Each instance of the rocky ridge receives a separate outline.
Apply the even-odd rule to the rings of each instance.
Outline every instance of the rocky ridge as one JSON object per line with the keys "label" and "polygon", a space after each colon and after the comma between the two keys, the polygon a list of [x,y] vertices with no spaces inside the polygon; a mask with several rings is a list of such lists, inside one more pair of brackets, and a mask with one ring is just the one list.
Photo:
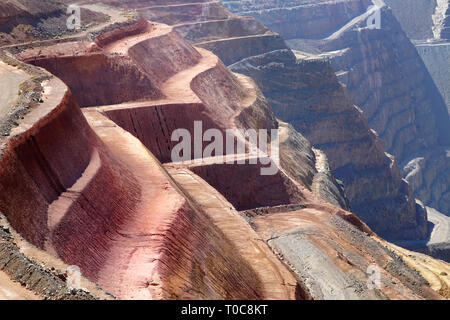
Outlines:
{"label": "rocky ridge", "polygon": [[[42,83],[42,103],[29,111],[2,141],[4,153],[1,159],[0,185],[2,189],[0,207],[13,227],[29,242],[71,264],[79,265],[85,276],[120,298],[215,298],[316,298],[327,298],[330,291],[315,274],[296,273],[296,254],[284,243],[273,244],[264,238],[267,227],[260,226],[239,209],[252,210],[254,206],[275,205],[280,215],[296,213],[290,219],[274,219],[289,222],[286,230],[278,223],[272,224],[281,236],[295,229],[300,238],[295,241],[315,254],[311,256],[339,274],[336,298],[398,298],[407,299],[438,298],[421,276],[405,265],[381,245],[373,241],[377,238],[369,228],[352,214],[327,203],[311,191],[317,172],[322,179],[331,179],[324,157],[310,148],[307,141],[286,124],[278,123],[254,82],[246,76],[231,74],[215,56],[208,51],[191,46],[164,24],[141,22],[123,27],[122,32],[111,31],[99,35],[94,46],[90,41],[57,44],[46,47],[28,48],[18,56],[21,60],[47,69],[62,78],[68,73],[81,75],[87,66],[93,74],[119,75],[139,79],[151,94],[140,98],[136,90],[111,96],[81,95],[82,84],[66,77],[67,85],[52,75]],[[173,164],[165,158],[171,130],[199,119],[209,126],[222,130],[228,128],[283,128],[286,159],[278,174],[266,179],[270,189],[249,188],[242,193],[227,193],[224,183],[249,184],[260,167],[256,165],[228,166],[212,160],[199,166]],[[381,268],[384,280],[381,290],[369,291],[365,283],[367,266],[374,263]],[[289,165],[310,168],[296,178],[290,177]],[[84,108],[79,109],[76,97],[85,98]],[[95,89],[96,77],[86,78]],[[262,215],[257,223],[270,222]],[[289,148],[302,145],[304,152]],[[263,201],[254,204],[255,194]],[[268,191],[278,198],[266,197]],[[326,235],[325,243],[317,235]]]}
{"label": "rocky ridge", "polygon": [[[283,42],[280,46],[279,41],[270,40],[277,45],[260,46],[261,42],[270,31],[250,18],[240,18],[239,34],[227,34],[228,29],[221,26],[236,22],[236,17],[221,8],[220,15],[212,17],[204,14],[209,3],[190,3],[186,1],[177,5],[148,7],[136,9],[142,16],[165,22],[177,21],[174,27],[196,45],[208,48],[230,65],[231,70],[251,76],[258,84],[276,114],[281,120],[290,122],[315,145],[320,149],[328,148],[327,155],[334,174],[338,179],[343,180],[352,209],[377,232],[385,236],[402,238],[413,237],[423,237],[426,233],[426,214],[422,206],[415,204],[409,188],[402,180],[391,158],[385,155],[376,135],[372,133],[360,112],[354,106],[344,89],[340,87],[327,62],[319,59],[303,59],[289,50]],[[317,125],[311,126],[307,123],[313,119],[327,125],[322,119],[328,119],[335,122],[333,108],[339,100],[339,109],[345,111],[336,126],[340,128],[348,127],[347,115],[352,114],[351,119],[357,119],[358,129],[348,129],[348,138],[340,137],[334,132],[320,129]],[[199,16],[191,15],[185,23],[179,22],[185,18],[175,7],[185,8],[186,6],[197,7],[196,12]],[[355,144],[358,139],[366,141],[371,147],[363,147],[359,150],[353,149],[354,156],[348,157],[349,144]],[[372,197],[362,188],[374,184],[380,187]],[[309,70],[314,70],[315,74],[309,78],[308,71],[304,71],[305,66],[310,66]],[[315,100],[320,106],[301,107]],[[206,24],[209,31],[198,34],[195,30],[201,30]],[[302,92],[306,94],[311,91],[315,93],[300,99]],[[327,88],[333,88],[326,97],[322,97]],[[322,84],[312,79],[329,79]],[[226,6],[237,6],[241,2],[233,2]],[[382,223],[382,219],[389,219],[389,224]],[[382,172],[383,179],[378,178],[377,173]],[[370,159],[363,167],[359,166],[368,159]],[[296,79],[287,83],[284,79]],[[345,169],[346,164],[350,166],[351,170]],[[381,203],[376,208],[373,203]],[[385,181],[393,181],[386,185]],[[337,139],[341,139],[339,145]]]}
{"label": "rocky ridge", "polygon": [[[390,0],[386,2],[392,7],[393,12],[409,37],[414,40],[413,42],[418,52],[426,66],[445,101],[450,115],[450,95],[449,76],[447,70],[450,63],[450,46],[448,34],[450,23],[448,16],[449,8],[448,1],[414,1],[408,6],[414,15],[410,16],[404,15],[403,2],[394,0]],[[424,202],[433,204],[437,208],[444,213],[448,215],[450,203],[448,195],[448,173],[449,168],[448,159],[448,146],[432,151],[433,157],[418,157],[414,159],[405,167],[404,171],[408,179],[414,186],[419,196]],[[420,29],[413,26],[419,21],[427,21],[427,23],[422,23]],[[430,161],[437,165],[430,168]],[[433,176],[438,177],[433,180]],[[418,168],[415,170],[411,168]]]}
{"label": "rocky ridge", "polygon": [[[449,118],[445,111],[445,105],[434,83],[414,47],[404,33],[390,10],[385,6],[380,10],[382,25],[382,29],[368,30],[366,21],[370,14],[366,11],[371,1],[349,1],[342,1],[335,4],[342,7],[341,12],[355,7],[353,14],[346,18],[347,23],[336,28],[334,22],[335,16],[317,21],[324,25],[322,34],[306,34],[310,24],[300,19],[302,38],[290,33],[290,23],[277,27],[280,34],[286,38],[289,46],[299,51],[298,56],[330,60],[340,81],[346,85],[352,102],[361,108],[370,125],[378,134],[385,150],[395,156],[402,169],[402,174],[412,184],[416,196],[425,203],[444,212],[448,209],[448,158],[446,153],[450,138],[449,127]],[[276,23],[277,12],[282,12],[296,20],[296,11],[309,12],[309,16],[316,16],[312,13],[320,9],[326,11],[329,3],[315,1],[314,4],[299,0],[281,5],[274,1],[265,1],[263,9],[253,12],[247,10],[246,1],[224,1],[225,5],[236,12],[255,16],[267,25]],[[406,169],[410,162],[422,157],[427,159],[425,166],[420,169],[419,177],[424,177],[420,184],[416,184]],[[440,166],[430,168],[431,164]],[[397,51],[398,46],[403,50]]]}
{"label": "rocky ridge", "polygon": [[107,23],[108,17],[100,12],[83,7],[79,8],[84,24],[81,30],[69,30],[67,27],[67,20],[69,16],[67,13],[67,5],[74,3],[71,1],[64,5],[61,1],[47,0],[3,0],[0,4],[0,46],[11,45],[18,43],[29,42],[46,39],[51,40],[75,35],[93,26]]}

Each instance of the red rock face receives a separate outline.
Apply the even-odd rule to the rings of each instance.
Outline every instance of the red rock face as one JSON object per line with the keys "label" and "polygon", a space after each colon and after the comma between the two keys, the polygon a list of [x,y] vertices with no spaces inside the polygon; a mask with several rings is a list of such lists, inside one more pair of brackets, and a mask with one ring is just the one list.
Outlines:
{"label": "red rock face", "polygon": [[[191,170],[206,181],[229,200],[238,211],[263,207],[271,207],[281,205],[293,204],[302,202],[304,198],[294,183],[280,171],[276,175],[261,176],[261,165],[223,165],[210,165],[193,167]],[[242,189],[233,188],[236,185],[242,186]]]}
{"label": "red rock face", "polygon": [[[68,84],[75,97],[57,77],[44,84],[43,103],[25,116],[7,140],[7,148],[0,161],[0,207],[15,228],[30,242],[69,263],[80,266],[83,274],[120,299],[317,299],[329,297],[316,274],[307,274],[307,280],[296,272],[299,251],[305,243],[311,251],[313,263],[339,275],[334,285],[344,293],[337,298],[436,298],[420,277],[405,266],[400,267],[384,248],[375,241],[376,237],[367,226],[352,214],[329,205],[309,190],[318,171],[311,166],[325,167],[323,158],[320,166],[309,146],[293,129],[279,124],[255,84],[247,77],[230,73],[212,52],[193,47],[171,32],[172,28],[158,24],[146,27],[126,28],[123,35],[117,32],[103,37],[97,48],[87,47],[76,54],[59,57],[42,55],[36,59],[63,78],[68,74],[58,67],[60,60],[70,66],[77,76],[82,77],[95,89],[95,83],[88,81],[112,75],[111,71],[117,64],[141,74],[150,92],[160,92],[161,96],[146,96],[147,92],[132,91],[136,78],[131,77],[120,95],[104,96],[100,87],[98,102],[93,90],[84,92],[79,82],[68,79]],[[192,127],[192,120],[203,120],[206,126],[221,130],[241,128],[268,129],[283,127],[284,164],[296,164],[274,176],[262,177],[258,166],[160,164],[168,161],[170,131],[179,126]],[[381,269],[392,263],[395,269],[383,271],[386,276],[385,286],[371,296],[364,288],[364,273],[368,263],[374,261]],[[113,57],[115,63],[105,63],[95,70],[98,78],[85,76],[82,62],[93,56],[107,62]],[[295,166],[308,166],[308,173],[291,178],[288,172],[295,172]],[[75,100],[95,101],[91,107],[80,109]],[[63,51],[67,44],[60,44],[41,52]],[[32,48],[20,56],[27,61],[37,52]],[[293,231],[302,237],[289,243]],[[398,289],[391,289],[394,282],[402,283]],[[269,239],[268,234],[276,234],[277,238]],[[255,209],[239,213],[240,209]],[[350,281],[354,275],[359,282]],[[265,210],[262,206],[276,206]]]}
{"label": "red rock face", "polygon": [[[45,118],[39,121],[29,130],[12,140],[2,160],[1,185],[3,192],[0,201],[2,205],[1,209],[9,219],[13,227],[32,243],[60,257],[67,263],[79,266],[85,276],[101,285],[105,289],[122,298],[249,298],[260,298],[264,296],[251,268],[236,255],[229,240],[219,235],[217,230],[200,211],[196,213],[173,186],[157,163],[136,140],[112,123],[93,112],[87,111],[87,116],[100,138],[92,131],[68,92],[58,106]],[[215,264],[224,257],[224,268],[230,272],[218,274],[204,258],[215,257]],[[212,239],[222,239],[218,242],[204,243],[205,234],[210,234]],[[178,276],[183,273],[192,280],[186,283]],[[168,295],[159,290],[160,286],[170,289]],[[204,277],[204,272],[211,273],[211,281]],[[199,268],[207,268],[200,274],[193,273]],[[58,82],[54,89],[65,89]],[[236,265],[241,265],[238,272],[232,272]],[[34,113],[25,120],[34,121]],[[206,281],[214,283],[207,286],[200,284]],[[239,287],[233,288],[239,282]]]}
{"label": "red rock face", "polygon": [[[243,107],[252,108],[253,98],[245,103],[248,92],[213,55],[204,51],[199,52],[165,27],[133,36],[117,37],[121,40],[108,41],[103,51],[70,57],[42,57],[32,62],[47,67],[64,78],[68,67],[82,79],[67,78],[76,95],[89,106],[91,100],[96,104],[121,102],[132,98],[138,91],[123,90],[124,95],[103,96],[100,87],[98,97],[94,95],[96,79],[111,77],[111,69],[123,59],[127,62],[129,69],[142,70],[155,78],[159,71],[164,70],[154,87],[149,80],[146,87],[152,92],[163,92],[164,98],[147,96],[145,92],[134,100],[148,100],[143,102],[130,102],[117,105],[86,108],[82,114],[71,94],[59,80],[52,80],[47,86],[44,105],[37,111],[30,113],[14,134],[2,159],[1,186],[5,190],[0,200],[1,208],[16,229],[30,242],[59,257],[67,263],[79,266],[84,275],[118,297],[136,299],[187,298],[242,299],[275,298],[295,298],[295,280],[283,265],[275,260],[271,262],[279,276],[276,281],[265,275],[267,271],[252,266],[246,248],[235,249],[237,243],[234,234],[225,234],[211,221],[211,217],[189,200],[141,142],[120,127],[129,129],[163,160],[169,161],[168,145],[169,131],[182,126],[191,126],[195,119],[203,120],[205,124],[219,128],[232,124],[227,116],[238,115]],[[176,49],[170,56],[168,68],[147,59],[135,60],[141,53],[153,53],[165,42],[160,39],[150,42],[152,36],[165,38],[169,48],[161,47],[161,54],[172,49],[185,47],[188,53]],[[217,107],[212,101],[203,103],[193,91],[216,95],[223,98],[222,114],[217,114]],[[100,68],[83,72],[96,65],[96,58],[103,62],[114,56],[116,64],[102,63]],[[255,236],[248,227],[239,235],[244,242]],[[223,90],[213,91],[214,84],[230,82]],[[211,79],[211,87],[202,86],[203,77]],[[269,249],[265,248],[265,259],[274,260]],[[135,85],[133,78],[126,78],[130,83],[125,89]],[[94,89],[85,91],[81,85]],[[117,124],[101,113],[111,116]],[[187,117],[178,117],[182,111]],[[292,287],[285,287],[285,283],[291,283]]]}
{"label": "red rock face", "polygon": [[[203,104],[176,104],[151,106],[133,107],[126,109],[118,109],[112,108],[104,110],[108,117],[120,126],[135,136],[156,156],[160,162],[165,163],[172,162],[172,150],[179,143],[171,139],[172,132],[180,128],[188,130],[193,137],[194,135],[194,121],[201,121],[203,126],[204,130],[215,128],[217,127],[211,119],[202,113],[204,109]],[[191,150],[194,150],[194,141],[191,142]]]}
{"label": "red rock face", "polygon": [[[11,216],[11,222],[25,238],[43,248],[47,226],[47,217],[35,213],[45,209],[47,203],[56,200],[61,192],[73,185],[83,171],[88,165],[91,151],[90,142],[93,134],[71,96],[62,90],[55,99],[61,99],[59,109],[51,114],[43,121],[11,141],[5,154],[2,169],[2,210],[8,216],[16,212],[21,212],[20,215]],[[72,150],[83,150],[88,146],[86,152],[72,154]],[[15,191],[11,186],[20,187],[21,192]],[[80,132],[84,133],[80,138]],[[24,182],[18,184],[19,180]]]}
{"label": "red rock face", "polygon": [[5,3],[0,4],[0,23],[5,23],[14,18],[21,15],[25,14],[25,12],[21,8],[17,6],[17,4],[9,2],[5,2]]}

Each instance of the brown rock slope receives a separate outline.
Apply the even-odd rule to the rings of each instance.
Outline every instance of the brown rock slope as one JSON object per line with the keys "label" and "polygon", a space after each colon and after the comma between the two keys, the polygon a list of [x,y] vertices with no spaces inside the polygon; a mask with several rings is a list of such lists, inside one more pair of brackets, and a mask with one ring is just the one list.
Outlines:
{"label": "brown rock slope", "polygon": [[[122,5],[128,8],[136,8],[142,16],[158,21],[174,24],[174,28],[197,45],[211,50],[216,54],[235,71],[251,76],[257,82],[277,116],[283,120],[291,123],[315,145],[325,151],[335,176],[343,182],[353,211],[374,229],[377,233],[390,238],[423,238],[426,234],[426,215],[423,206],[416,205],[408,185],[403,181],[395,163],[390,156],[385,155],[378,138],[369,128],[360,111],[354,107],[348,95],[338,82],[328,63],[301,56],[295,56],[278,36],[251,18],[234,16],[216,2],[200,2],[182,1],[171,4],[164,4],[153,1],[139,1]],[[357,15],[362,6],[356,2],[352,7],[353,16]],[[233,2],[226,5],[236,9],[246,2]],[[289,172],[295,177],[295,171],[305,171],[298,166]],[[331,30],[332,26],[320,25],[321,30]],[[342,2],[336,8],[337,12],[343,11]],[[311,175],[306,172],[302,176],[302,180]],[[183,14],[188,7],[190,15]],[[268,2],[260,6],[272,5]],[[321,8],[326,16],[326,8]]]}
{"label": "brown rock slope", "polygon": [[67,4],[63,4],[62,1],[48,0],[2,0],[0,3],[0,46],[9,45],[31,41],[47,39],[48,40],[55,39],[66,36],[72,36],[101,23],[107,23],[108,17],[102,13],[95,10],[90,10],[84,7],[80,8],[83,23],[82,30],[69,30],[66,24],[69,16],[67,13],[67,5],[72,4],[74,1],[67,1]]}
{"label": "brown rock slope", "polygon": [[63,6],[53,1],[43,0],[45,1],[21,0],[4,0],[0,5],[0,20],[2,23],[6,23],[12,20],[27,16],[30,17],[39,17],[40,15],[53,14],[51,13],[57,11],[60,13],[63,11]]}
{"label": "brown rock slope", "polygon": [[[171,5],[165,2],[141,1],[122,3],[115,1],[102,1],[106,4],[128,8],[137,8],[138,13],[152,20],[164,23],[177,21],[173,28],[179,34],[189,39],[197,45],[212,51],[217,54],[224,51],[220,56],[223,61],[235,61],[247,56],[273,50],[285,46],[280,37],[258,23],[252,18],[244,18],[233,15],[222,7],[221,2],[197,2],[193,4],[175,1]],[[318,171],[314,164],[316,156],[307,140],[290,126],[282,124],[285,133],[281,149],[281,160],[295,180],[309,189],[320,191],[324,199],[347,209],[347,204],[340,185],[336,183],[328,166]],[[262,41],[269,46],[255,46],[255,42],[261,41],[261,32],[267,35],[267,39],[275,38],[275,40]],[[308,163],[304,166],[298,166],[297,161]],[[176,50],[180,48],[168,48],[167,54],[171,54],[170,50]],[[168,151],[162,161],[167,161],[169,155]],[[158,73],[165,73],[165,70],[158,69]],[[232,37],[224,39],[230,32]],[[150,140],[144,143],[149,147]],[[155,61],[155,65],[160,63],[159,59]],[[88,91],[93,88],[83,88]],[[200,40],[194,41],[199,36]],[[71,78],[69,73],[66,78]],[[135,53],[139,49],[133,49]],[[79,81],[73,79],[69,81]],[[244,126],[249,126],[247,122]],[[144,141],[144,137],[139,138]]]}
{"label": "brown rock slope", "polygon": [[[311,53],[330,60],[339,78],[347,87],[352,101],[362,109],[370,125],[379,135],[384,149],[396,157],[402,169],[402,174],[413,186],[416,196],[429,206],[434,207],[447,214],[449,203],[449,159],[446,153],[450,140],[450,121],[445,104],[424,64],[389,8],[381,1],[340,1],[334,4],[324,1],[313,1],[298,0],[280,3],[276,1],[265,1],[263,7],[248,11],[248,1],[224,1],[227,6],[237,13],[254,16],[267,25],[277,25],[277,30],[286,40],[289,46],[294,49]],[[316,21],[323,31],[320,35],[309,21],[298,19],[298,29],[303,30],[301,35],[292,33],[290,19],[296,20],[298,11],[315,18],[317,11],[327,12],[336,6],[341,9]],[[381,29],[367,29],[367,7],[372,4],[381,6]],[[424,160],[413,175],[407,168],[407,164],[417,163],[422,157]],[[289,18],[284,19],[284,25],[277,17],[285,12]],[[344,19],[341,24],[336,24],[337,15]]]}
{"label": "brown rock slope", "polygon": [[[163,147],[168,148],[170,132],[184,120],[188,128],[192,120],[202,120],[220,130],[228,128],[272,128],[278,125],[263,97],[248,78],[231,74],[212,53],[190,46],[165,25],[141,23],[102,34],[93,48],[89,43],[72,43],[78,54],[65,50],[67,44],[27,50],[20,55],[21,59],[47,68],[62,78],[67,70],[54,63],[56,57],[76,78],[83,72],[104,72],[106,64],[79,64],[76,60],[86,61],[86,56],[104,56],[103,61],[123,61],[121,65],[106,63],[118,77],[130,69],[139,70],[139,79],[146,79],[149,91],[158,95],[126,102],[129,96],[115,95],[118,104],[105,106],[101,93],[96,105],[80,110],[74,96],[83,97],[77,82],[71,83],[71,90],[56,77],[50,77],[42,83],[41,103],[32,108],[3,139],[0,178],[0,209],[19,233],[36,246],[59,257],[68,264],[79,265],[86,276],[120,298],[208,298],[221,299],[364,298],[398,298],[405,299],[438,298],[421,276],[376,242],[373,233],[353,215],[327,204],[289,176],[286,169],[264,180],[257,165],[227,165],[216,163],[214,158],[195,166],[166,163],[163,167],[157,159],[164,161]],[[314,272],[299,273],[303,259],[291,244],[267,238],[268,231],[272,234],[296,239],[295,248],[307,248],[311,253],[309,262],[338,275],[337,281],[330,286],[327,279]],[[379,290],[368,290],[366,269],[370,263],[382,268],[383,284]],[[242,194],[225,192],[232,181],[232,187],[247,186]],[[319,156],[316,165],[321,170],[326,167],[323,156]],[[304,158],[290,150],[290,161]],[[259,179],[268,187],[258,189],[254,179]],[[187,51],[179,50],[166,52],[172,45]],[[278,214],[289,219],[269,220]],[[298,137],[287,144],[302,143]],[[162,70],[166,71],[157,79],[153,76]],[[184,111],[191,117],[179,117]],[[139,31],[129,35],[130,28]],[[293,129],[281,124],[288,132]],[[93,76],[91,86],[97,85]]]}
{"label": "brown rock slope", "polygon": [[[404,15],[404,3],[397,0],[389,0],[387,2],[402,26],[409,38],[414,39],[413,43],[445,101],[450,115],[450,74],[448,71],[450,64],[450,33],[449,0],[429,1],[423,1],[419,0],[408,3],[407,10],[415,13],[411,15]],[[421,198],[433,201],[439,201],[439,209],[445,213],[449,213],[450,203],[450,199],[445,187],[448,183],[446,174],[442,175],[436,173],[444,167],[448,171],[449,165],[443,156],[446,152],[438,149],[432,154],[424,157],[420,157],[413,160],[404,169],[407,178],[414,186]],[[428,189],[432,189],[439,194],[443,194],[441,198],[433,198]],[[418,22],[422,22],[419,29]],[[434,175],[437,179],[433,180]]]}

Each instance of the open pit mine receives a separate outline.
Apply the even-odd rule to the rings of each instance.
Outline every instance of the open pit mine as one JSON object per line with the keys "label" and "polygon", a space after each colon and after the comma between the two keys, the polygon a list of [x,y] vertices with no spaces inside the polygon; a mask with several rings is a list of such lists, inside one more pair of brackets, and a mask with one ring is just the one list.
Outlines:
{"label": "open pit mine", "polygon": [[13,300],[343,300],[450,300],[450,220],[449,9],[447,0],[333,0],[102,0],[0,0],[0,299]]}

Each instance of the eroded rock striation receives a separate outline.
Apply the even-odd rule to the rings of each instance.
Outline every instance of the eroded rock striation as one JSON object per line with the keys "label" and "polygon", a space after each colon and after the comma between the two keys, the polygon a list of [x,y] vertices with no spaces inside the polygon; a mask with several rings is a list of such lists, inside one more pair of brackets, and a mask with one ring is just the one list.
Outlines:
{"label": "eroded rock striation", "polygon": [[[138,10],[141,15],[166,22],[176,21],[175,28],[195,44],[210,49],[224,61],[228,63],[233,71],[248,75],[256,81],[276,114],[281,120],[290,122],[315,145],[326,152],[334,174],[338,179],[343,180],[351,208],[378,233],[391,237],[421,238],[426,234],[426,214],[422,206],[416,206],[408,185],[403,181],[391,157],[385,155],[377,137],[369,128],[359,110],[354,107],[350,98],[338,82],[327,62],[298,55],[289,50],[284,43],[272,39],[273,46],[260,46],[261,41],[271,32],[250,18],[238,18],[231,14],[225,15],[222,10],[222,18],[217,17],[213,18],[203,14],[208,4],[191,4],[199,15],[181,23],[184,17],[170,6],[158,6],[158,13],[164,10],[165,14],[158,16],[153,7]],[[238,34],[230,34],[220,26],[232,23],[236,20],[241,20]],[[235,9],[246,6],[245,2],[225,3],[230,8]],[[367,193],[364,188],[376,185],[380,187],[376,193]],[[206,39],[204,33],[194,31],[204,29],[206,25],[209,31]],[[355,16],[361,5],[357,5],[353,10]],[[260,6],[270,6],[270,2],[266,2]],[[186,0],[180,7],[189,5]],[[334,129],[327,128],[331,122]],[[327,29],[322,25],[323,33]],[[390,223],[386,225],[386,218]],[[224,44],[228,49],[223,49]]]}
{"label": "eroded rock striation", "polygon": [[409,38],[413,40],[420,40],[434,38],[433,30],[434,24],[433,14],[435,15],[437,7],[437,3],[443,1],[433,0],[410,0],[406,6],[405,2],[400,0],[383,0],[392,10],[402,27],[402,28]]}
{"label": "eroded rock striation", "polygon": [[[110,27],[96,34],[94,43],[89,39],[17,47],[15,59],[8,52],[2,59],[35,75],[32,102],[27,109],[14,105],[1,139],[0,178],[0,209],[15,230],[33,245],[69,264],[79,266],[86,277],[117,297],[123,299],[368,299],[437,299],[440,288],[432,288],[422,275],[407,265],[364,223],[353,214],[344,210],[346,203],[340,183],[335,180],[323,151],[316,149],[292,126],[277,119],[254,81],[245,75],[231,73],[212,52],[189,44],[169,25],[141,20]],[[275,175],[261,176],[262,164],[225,163],[219,153],[199,162],[173,163],[170,155],[173,148],[172,133],[181,127],[193,134],[195,121],[201,121],[205,129],[216,129],[218,133],[230,129],[280,129],[281,165]],[[358,109],[344,99],[339,104],[367,134],[368,144],[378,151],[380,162],[388,160],[388,174],[394,183],[402,181],[392,159],[386,156]],[[329,64],[319,61],[310,65],[322,75],[329,75],[327,86],[334,88],[336,97],[346,97],[346,92],[338,82]],[[379,267],[384,279],[381,288],[373,290],[367,286],[367,270],[369,266]],[[398,226],[407,232],[420,232],[421,222],[411,220]],[[106,95],[99,80],[120,79],[121,88],[110,82],[112,94]],[[132,1],[128,5],[143,6],[165,6],[162,2]],[[405,222],[416,212],[413,200],[408,200]],[[283,49],[296,65],[301,65],[291,51]],[[19,94],[28,99],[28,88]],[[234,159],[248,158],[247,151]],[[313,269],[300,269],[306,265],[313,265]]]}
{"label": "eroded rock striation", "polygon": [[386,1],[391,6],[393,11],[409,38],[413,40],[417,50],[424,62],[445,101],[450,114],[450,92],[449,79],[447,70],[450,63],[450,52],[449,33],[448,31],[450,24],[448,1],[412,1],[406,8],[410,11],[410,15],[405,15],[405,7],[401,1],[395,0]]}
{"label": "eroded rock striation", "polygon": [[[329,59],[339,79],[346,85],[352,102],[361,108],[370,125],[378,134],[385,150],[395,156],[402,169],[403,178],[408,175],[404,168],[409,162],[421,157],[427,158],[429,163],[433,162],[443,164],[431,169],[427,166],[420,169],[425,179],[420,185],[414,185],[415,195],[426,203],[443,211],[447,209],[448,200],[447,196],[449,183],[447,177],[449,160],[446,153],[450,137],[450,122],[444,102],[427,70],[416,51],[390,10],[385,6],[380,9],[381,21],[381,30],[369,29],[366,24],[370,14],[367,10],[372,1],[341,1],[331,5],[342,8],[335,13],[345,16],[345,22],[336,27],[335,16],[331,15],[326,19],[319,19],[317,22],[329,27],[322,27],[323,33],[315,33],[315,27],[310,35],[305,30],[309,30],[310,22],[301,19],[297,22],[303,34],[297,35],[290,32],[290,23],[286,22],[284,28],[277,24],[277,14],[283,13],[295,20],[297,12],[309,12],[309,16],[314,16],[317,10],[326,10],[330,4],[324,1],[288,1],[282,5],[275,1],[265,1],[262,10],[248,11],[247,1],[224,1],[225,5],[237,13],[255,16],[266,25],[277,25],[277,30],[284,37],[291,48],[301,51],[296,55],[312,59]],[[434,185],[441,179],[446,180],[444,188],[427,189],[427,186]],[[346,10],[352,14],[343,14]],[[412,182],[411,176],[407,179]],[[429,157],[432,152],[433,158]]]}
{"label": "eroded rock striation", "polygon": [[450,115],[450,86],[448,85],[450,81],[449,74],[445,68],[450,64],[450,42],[425,42],[421,41],[416,44],[416,48],[418,52],[425,64],[444,99],[446,104]]}
{"label": "eroded rock striation", "polygon": [[[43,104],[28,114],[20,125],[11,132],[4,154],[1,179],[4,190],[1,208],[15,229],[35,245],[58,256],[68,263],[78,265],[86,276],[119,298],[267,298],[293,298],[282,283],[293,283],[287,270],[269,254],[269,249],[259,249],[274,261],[265,263],[280,269],[275,274],[284,279],[256,276],[249,260],[242,260],[236,253],[240,250],[252,250],[249,244],[251,233],[245,232],[246,248],[236,249],[236,240],[230,241],[195,204],[185,198],[183,193],[160,165],[158,160],[135,138],[107,117],[100,94],[97,107],[86,108],[82,114],[70,90],[59,80],[54,78],[44,85]],[[229,116],[236,112],[247,94],[238,81],[224,68],[216,57],[205,51],[198,51],[178,37],[174,37],[169,27],[147,23],[138,35],[116,39],[114,33],[107,42],[104,36],[98,41],[99,49],[93,54],[85,47],[85,55],[103,55],[105,60],[121,56],[132,65],[136,65],[145,73],[140,77],[150,79],[162,66],[147,59],[136,60],[133,50],[162,50],[157,54],[167,59],[163,49],[170,49],[170,43],[183,45],[192,52],[191,56],[182,51],[174,52],[170,65],[176,65],[175,69],[168,68],[166,79],[162,76],[153,86],[148,83],[147,89],[159,88],[162,96],[142,97],[144,105],[117,105],[111,113],[123,111],[127,120],[134,112],[147,112],[149,118],[161,116],[169,118],[170,112],[187,108],[196,119],[213,122],[202,102],[190,88],[190,83],[201,95],[206,86],[196,87],[195,80],[205,76],[222,81],[230,81],[231,87],[224,94],[223,112],[214,124],[226,126]],[[21,54],[24,61],[30,55],[34,64],[51,68],[54,57],[46,56],[34,60],[35,51],[31,50]],[[139,134],[155,137],[154,133],[164,133],[169,123],[159,122],[162,128],[143,128]],[[103,65],[92,59],[91,71],[104,72]],[[73,63],[72,74],[85,71],[87,66]],[[23,181],[20,191],[10,187],[12,181]],[[246,108],[259,108],[256,96]],[[79,93],[76,83],[71,85],[75,96]],[[73,60],[86,61],[83,53]],[[51,69],[58,75],[67,69]],[[211,242],[204,242],[206,234],[211,234]],[[84,79],[94,85],[96,78]],[[108,186],[108,196],[104,195],[104,186]],[[77,154],[69,159],[66,152]],[[162,145],[170,136],[159,140]],[[164,157],[148,146],[158,157]],[[211,272],[211,280],[203,275]],[[160,45],[163,38],[168,47]],[[205,261],[214,257],[214,263]],[[254,112],[256,122],[259,113]],[[197,274],[198,267],[204,271]]]}

